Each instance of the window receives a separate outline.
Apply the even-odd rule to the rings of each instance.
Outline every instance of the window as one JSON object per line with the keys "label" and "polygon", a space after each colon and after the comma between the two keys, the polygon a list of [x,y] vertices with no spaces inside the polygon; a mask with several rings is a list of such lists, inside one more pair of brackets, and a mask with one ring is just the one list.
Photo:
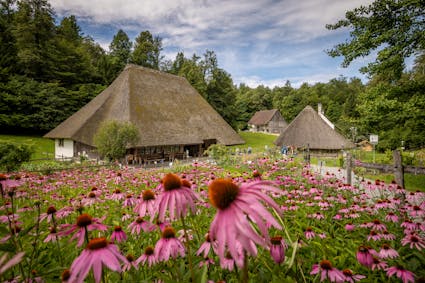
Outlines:
{"label": "window", "polygon": [[64,139],[58,139],[58,146],[60,147],[64,147]]}

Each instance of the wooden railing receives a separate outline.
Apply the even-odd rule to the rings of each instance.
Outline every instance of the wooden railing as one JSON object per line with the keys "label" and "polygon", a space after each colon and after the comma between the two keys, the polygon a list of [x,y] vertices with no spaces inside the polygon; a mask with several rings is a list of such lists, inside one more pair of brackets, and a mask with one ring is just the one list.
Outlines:
{"label": "wooden railing", "polygon": [[377,170],[381,172],[388,173],[393,173],[395,178],[395,182],[400,186],[404,188],[404,173],[421,174],[425,174],[425,167],[407,166],[402,165],[402,156],[400,150],[393,151],[393,156],[394,164],[384,164],[368,163],[357,161],[353,162],[351,154],[347,152],[346,158],[347,182],[351,185],[351,173],[352,167],[361,167],[363,168]]}

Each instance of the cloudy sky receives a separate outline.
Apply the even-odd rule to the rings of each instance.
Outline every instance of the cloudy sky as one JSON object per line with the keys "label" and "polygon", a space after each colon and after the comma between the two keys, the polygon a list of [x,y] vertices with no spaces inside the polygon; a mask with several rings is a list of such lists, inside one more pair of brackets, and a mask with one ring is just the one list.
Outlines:
{"label": "cloudy sky", "polygon": [[262,84],[271,87],[284,84],[287,79],[296,87],[303,83],[325,82],[340,76],[366,78],[357,70],[371,58],[361,58],[347,68],[340,68],[341,58],[331,58],[324,51],[350,38],[348,30],[328,31],[324,26],[343,18],[346,11],[362,5],[368,5],[373,0],[197,0],[49,0],[58,17],[72,15],[76,16],[83,33],[92,37],[106,49],[119,29],[123,29],[132,40],[142,31],[147,30],[163,39],[163,54],[169,59],[174,59],[177,52],[183,51],[186,57],[190,57],[194,53],[201,55],[207,50],[213,50],[217,54],[219,66],[229,72],[236,84],[244,83],[252,87]]}

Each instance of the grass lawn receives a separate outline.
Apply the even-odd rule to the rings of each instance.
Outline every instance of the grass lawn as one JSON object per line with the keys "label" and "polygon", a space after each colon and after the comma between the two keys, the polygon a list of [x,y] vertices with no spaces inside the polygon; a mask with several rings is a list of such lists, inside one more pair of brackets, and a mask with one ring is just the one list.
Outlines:
{"label": "grass lawn", "polygon": [[0,135],[0,142],[12,142],[20,144],[25,144],[29,145],[33,148],[34,152],[31,158],[33,159],[48,158],[53,158],[54,154],[54,141],[49,139],[44,138],[37,136],[28,136],[8,135]]}
{"label": "grass lawn", "polygon": [[[404,181],[406,190],[413,191],[420,191],[425,192],[425,175],[417,175],[406,173],[404,175]],[[365,178],[367,179],[374,180],[380,180],[385,181],[386,184],[391,183],[394,179],[394,175],[392,174],[365,174]]]}
{"label": "grass lawn", "polygon": [[240,149],[247,149],[250,145],[251,149],[252,147],[253,153],[264,152],[266,146],[270,149],[276,146],[272,143],[279,137],[276,135],[267,134],[261,133],[257,133],[251,132],[243,131],[237,133],[244,139],[246,143],[242,145],[237,145],[230,147],[233,149],[239,148]]}

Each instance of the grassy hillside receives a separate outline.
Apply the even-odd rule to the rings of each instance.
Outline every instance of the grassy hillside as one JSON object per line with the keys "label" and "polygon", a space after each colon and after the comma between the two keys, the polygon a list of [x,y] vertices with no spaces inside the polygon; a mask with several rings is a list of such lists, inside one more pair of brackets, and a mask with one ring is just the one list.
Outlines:
{"label": "grassy hillside", "polygon": [[45,158],[50,157],[48,158],[53,158],[54,154],[54,141],[52,140],[36,136],[27,136],[7,135],[0,135],[0,142],[12,142],[20,144],[27,144],[33,148],[34,152],[31,158],[34,159]]}

